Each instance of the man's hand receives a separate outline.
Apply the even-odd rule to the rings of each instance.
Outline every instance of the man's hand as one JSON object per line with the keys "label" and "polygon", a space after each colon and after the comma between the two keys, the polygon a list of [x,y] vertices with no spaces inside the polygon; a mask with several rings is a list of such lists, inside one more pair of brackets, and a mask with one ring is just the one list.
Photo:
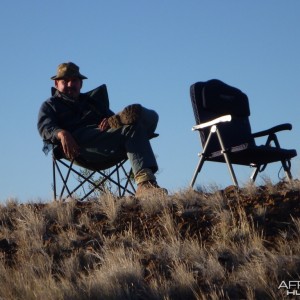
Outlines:
{"label": "man's hand", "polygon": [[62,130],[57,133],[57,136],[60,141],[61,142],[64,153],[68,159],[72,159],[71,160],[75,158],[79,155],[80,151],[78,144],[76,142],[73,137],[69,132],[65,130]]}
{"label": "man's hand", "polygon": [[108,129],[109,128],[108,119],[106,118],[104,118],[100,123],[98,126],[98,128],[101,130],[99,131],[104,131]]}

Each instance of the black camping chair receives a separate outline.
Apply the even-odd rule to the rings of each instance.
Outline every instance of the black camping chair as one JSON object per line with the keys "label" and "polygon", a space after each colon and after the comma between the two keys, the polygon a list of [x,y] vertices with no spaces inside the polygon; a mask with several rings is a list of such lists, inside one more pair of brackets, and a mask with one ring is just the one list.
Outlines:
{"label": "black camping chair", "polygon": [[[243,92],[216,79],[213,79],[206,82],[198,82],[192,85],[190,89],[190,93],[196,124],[192,129],[199,132],[203,150],[199,154],[200,158],[192,179],[190,185],[192,188],[205,161],[222,162],[227,164],[234,185],[238,187],[238,183],[233,169],[232,164],[243,165],[255,168],[250,178],[254,182],[259,172],[264,171],[267,165],[274,162],[281,162],[284,171],[289,181],[292,180],[291,169],[291,159],[297,155],[296,150],[281,149],[276,133],[280,131],[293,129],[291,124],[282,124],[260,132],[252,133],[249,120],[250,112],[248,98]],[[265,145],[257,146],[255,142],[255,138],[267,136]]]}
{"label": "black camping chair", "polygon": [[[131,168],[130,169],[126,166],[127,158],[126,156],[122,157],[118,160],[99,164],[93,164],[86,162],[83,158],[79,157],[72,161],[69,161],[64,155],[60,145],[53,145],[52,155],[53,165],[53,191],[55,200],[64,200],[70,197],[75,197],[82,201],[86,199],[96,192],[100,193],[109,191],[120,197],[124,196],[126,194],[131,195],[135,195],[135,188],[133,182],[133,176]],[[106,84],[104,84],[86,93],[92,99],[91,104],[92,109],[109,109],[109,101]]]}

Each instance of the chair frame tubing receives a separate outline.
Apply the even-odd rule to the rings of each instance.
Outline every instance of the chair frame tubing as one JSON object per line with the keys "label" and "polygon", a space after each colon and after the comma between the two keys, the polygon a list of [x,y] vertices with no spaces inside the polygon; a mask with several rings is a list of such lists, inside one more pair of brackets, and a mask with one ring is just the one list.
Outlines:
{"label": "chair frame tubing", "polygon": [[[193,187],[197,177],[201,170],[206,159],[206,153],[208,145],[213,133],[216,133],[219,143],[221,147],[221,151],[224,157],[226,163],[228,167],[231,178],[234,184],[237,188],[239,187],[233,167],[230,161],[228,156],[228,152],[225,147],[220,133],[218,129],[217,125],[213,125],[210,130],[208,137],[203,149],[202,153],[199,154],[200,158],[189,187]],[[293,178],[291,172],[291,164],[290,160],[281,160],[281,164],[289,181],[292,181]],[[249,179],[254,183],[259,172],[263,172],[268,164],[262,165],[256,165],[254,170]],[[266,145],[270,146],[272,142],[274,143],[276,148],[281,148],[277,137],[275,133],[271,133],[267,138]]]}
{"label": "chair frame tubing", "polygon": [[[291,173],[291,164],[290,160],[281,160],[281,163],[287,177],[290,182],[293,180],[293,177]],[[272,142],[273,142],[276,148],[280,148],[280,144],[278,140],[277,135],[274,133],[270,134],[269,135],[265,145],[268,146],[270,146]],[[263,164],[265,165],[260,165],[256,166],[250,178],[253,182],[255,181],[258,174],[260,172],[264,171],[267,165],[268,164]]]}
{"label": "chair frame tubing", "polygon": [[222,153],[223,155],[229,170],[229,172],[233,181],[235,186],[238,187],[238,183],[235,174],[232,164],[231,164],[227,153],[228,153],[224,145],[223,140],[219,131],[217,125],[213,125],[210,130],[210,132],[202,152],[200,155],[200,158],[197,166],[190,184],[191,187],[193,187],[197,177],[201,170],[205,161],[205,158],[208,145],[213,133],[216,133],[221,147]]}
{"label": "chair frame tubing", "polygon": [[[84,176],[74,168],[74,161],[70,161],[70,163],[66,163],[63,159],[57,159],[54,157],[52,157],[53,163],[53,192],[54,200],[64,200],[68,197],[72,197],[77,190],[81,188],[85,188],[82,186],[86,183],[93,185],[88,193],[84,192],[84,196],[78,200],[82,201],[86,199],[97,189],[101,191],[105,192],[103,186],[105,182],[110,182],[116,185],[119,197],[123,197],[127,192],[130,196],[135,194],[135,188],[131,180],[132,170],[131,168],[129,172],[126,172],[124,165],[127,159],[122,160],[114,166],[111,171],[111,167],[108,175],[100,170],[95,171],[91,170],[91,174]],[[72,172],[79,176],[84,181],[80,181],[76,187],[71,191],[68,186],[68,182],[71,172]],[[58,197],[57,190],[57,172],[62,182],[62,186],[61,191]],[[101,176],[101,180],[97,183],[90,180],[94,174],[98,174]],[[120,168],[125,176],[125,183],[123,186],[121,183],[120,172]],[[67,168],[67,171],[65,175],[62,173],[60,164]],[[116,180],[112,177],[116,172]],[[67,193],[67,197],[63,197],[64,193]]]}

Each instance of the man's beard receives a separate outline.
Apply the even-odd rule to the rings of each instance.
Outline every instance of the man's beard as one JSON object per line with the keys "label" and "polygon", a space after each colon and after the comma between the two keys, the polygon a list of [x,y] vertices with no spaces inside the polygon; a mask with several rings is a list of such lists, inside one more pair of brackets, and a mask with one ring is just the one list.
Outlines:
{"label": "man's beard", "polygon": [[72,87],[68,88],[63,92],[68,96],[68,97],[76,99],[77,97],[78,99],[79,94],[76,88]]}

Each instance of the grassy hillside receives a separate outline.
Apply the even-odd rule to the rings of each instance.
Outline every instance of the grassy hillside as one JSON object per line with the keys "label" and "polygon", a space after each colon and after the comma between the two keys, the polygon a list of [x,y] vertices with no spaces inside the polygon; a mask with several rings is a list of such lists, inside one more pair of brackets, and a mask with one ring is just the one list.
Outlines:
{"label": "grassy hillside", "polygon": [[290,184],[280,183],[276,185],[268,184],[260,187],[248,186],[238,191],[231,186],[222,191],[210,188],[197,191],[189,190],[182,191],[170,196],[154,197],[140,201],[133,198],[118,199],[110,195],[101,196],[101,201],[78,202],[72,201],[63,203],[59,202],[20,204],[14,201],[8,201],[0,207],[0,299],[153,299],[277,299],[292,298],[286,293],[300,293],[300,289],[286,287],[290,282],[299,280],[300,268],[300,228],[299,181]]}

